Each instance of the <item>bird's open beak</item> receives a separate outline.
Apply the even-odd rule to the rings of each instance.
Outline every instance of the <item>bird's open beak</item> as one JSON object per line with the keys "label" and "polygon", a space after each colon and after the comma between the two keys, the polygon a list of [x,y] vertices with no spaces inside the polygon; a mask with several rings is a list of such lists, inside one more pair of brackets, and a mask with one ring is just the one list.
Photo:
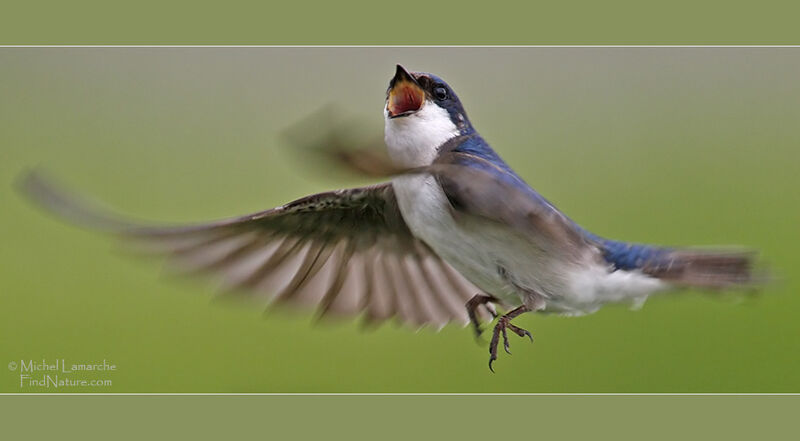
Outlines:
{"label": "bird's open beak", "polygon": [[391,81],[387,99],[387,109],[389,118],[393,118],[410,115],[417,111],[423,106],[425,99],[425,92],[414,77],[404,68],[398,64],[395,76]]}

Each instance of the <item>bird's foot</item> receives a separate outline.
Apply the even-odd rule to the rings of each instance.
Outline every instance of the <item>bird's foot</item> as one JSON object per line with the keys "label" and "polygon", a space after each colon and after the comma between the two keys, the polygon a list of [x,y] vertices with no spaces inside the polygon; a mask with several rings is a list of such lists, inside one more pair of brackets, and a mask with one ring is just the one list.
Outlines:
{"label": "bird's foot", "polygon": [[[477,313],[478,308],[482,305],[486,305],[491,302],[497,301],[496,297],[482,294],[476,294],[465,305],[467,310],[469,319],[473,327],[475,333],[475,337],[478,341],[483,331],[481,328]],[[497,316],[496,311],[492,308],[486,306],[486,308],[492,315],[495,319]]]}
{"label": "bird's foot", "polygon": [[494,328],[493,335],[489,347],[490,358],[489,361],[489,369],[494,372],[492,364],[497,358],[497,350],[500,336],[502,333],[504,350],[511,355],[507,332],[508,328],[520,337],[528,337],[533,343],[533,338],[530,332],[514,325],[510,323],[510,320],[523,313],[529,311],[527,307],[523,305],[500,317]]}

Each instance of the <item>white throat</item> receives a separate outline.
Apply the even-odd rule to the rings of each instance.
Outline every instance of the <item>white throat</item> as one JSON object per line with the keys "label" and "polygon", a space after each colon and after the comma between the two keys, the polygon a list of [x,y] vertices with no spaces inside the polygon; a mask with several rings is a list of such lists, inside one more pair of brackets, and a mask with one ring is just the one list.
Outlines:
{"label": "white throat", "polygon": [[416,167],[430,165],[435,159],[438,153],[438,149],[443,143],[459,134],[458,128],[451,120],[447,111],[427,99],[420,110],[408,116],[396,118],[388,118],[388,111],[384,108],[385,124],[385,140],[390,157],[397,165],[405,167]]}

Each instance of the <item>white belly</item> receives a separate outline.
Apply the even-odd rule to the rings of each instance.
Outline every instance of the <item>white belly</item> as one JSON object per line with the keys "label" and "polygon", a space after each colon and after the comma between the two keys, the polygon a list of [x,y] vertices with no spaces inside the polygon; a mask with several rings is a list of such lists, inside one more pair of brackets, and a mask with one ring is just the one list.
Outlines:
{"label": "white belly", "polygon": [[528,241],[498,224],[478,221],[468,223],[458,222],[452,217],[448,200],[433,176],[408,176],[395,179],[393,185],[401,212],[411,231],[470,281],[486,292],[500,298],[509,305],[523,304],[531,291],[545,297],[544,311],[577,314],[594,312],[602,303],[624,301],[643,302],[647,295],[664,286],[662,282],[635,272],[618,271],[610,272],[607,267],[587,258],[586,264],[558,261]]}

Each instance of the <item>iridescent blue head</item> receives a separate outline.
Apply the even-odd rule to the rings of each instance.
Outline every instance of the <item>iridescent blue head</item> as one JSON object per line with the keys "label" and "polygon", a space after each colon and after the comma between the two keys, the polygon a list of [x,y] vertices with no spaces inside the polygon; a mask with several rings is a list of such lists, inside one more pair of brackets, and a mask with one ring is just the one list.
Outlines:
{"label": "iridescent blue head", "polygon": [[429,73],[410,72],[398,64],[396,72],[391,80],[387,91],[384,111],[385,121],[385,139],[391,155],[397,162],[407,166],[417,166],[431,163],[438,153],[438,148],[448,140],[456,136],[472,133],[474,130],[458,97],[450,86],[437,76]]}
{"label": "iridescent blue head", "polygon": [[387,92],[387,107],[390,118],[400,118],[409,116],[419,111],[426,105],[435,105],[447,111],[450,119],[463,134],[472,129],[466,113],[458,97],[452,88],[442,79],[434,74],[418,72],[410,72],[398,64],[395,75],[391,80]]}

